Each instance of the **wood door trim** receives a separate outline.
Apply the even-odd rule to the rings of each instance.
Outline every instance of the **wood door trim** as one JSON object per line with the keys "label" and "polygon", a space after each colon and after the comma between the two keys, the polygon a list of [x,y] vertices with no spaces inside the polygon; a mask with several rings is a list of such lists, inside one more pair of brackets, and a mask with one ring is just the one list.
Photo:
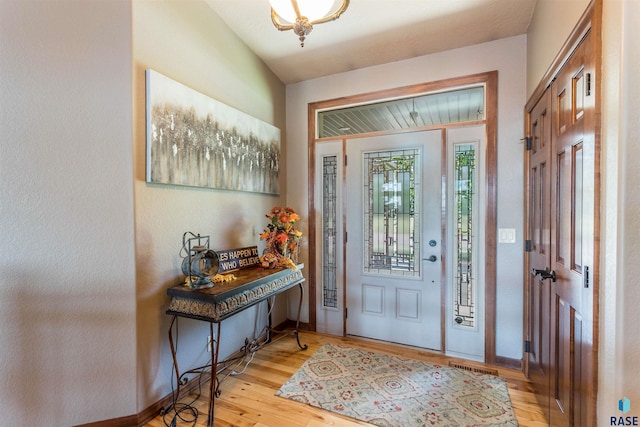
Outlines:
{"label": "wood door trim", "polygon": [[497,265],[497,123],[498,119],[497,114],[498,102],[497,104],[498,81],[497,71],[488,76],[486,83],[486,101],[485,105],[486,117],[486,151],[485,155],[486,163],[486,194],[485,239],[485,352],[485,363],[496,365],[496,311]]}
{"label": "wood door trim", "polygon": [[[315,192],[315,149],[316,145],[315,140],[315,108],[309,103],[308,108],[308,189],[309,199],[308,210],[309,249],[316,247],[316,221]],[[315,281],[316,277],[316,265],[315,256],[311,256],[311,251],[309,251],[308,281],[309,285],[308,307],[309,313],[309,326],[311,331],[317,331],[316,291]]]}
{"label": "wood door trim", "polygon": [[[484,84],[486,88],[485,120],[438,126],[435,128],[446,128],[474,124],[486,124],[486,187],[487,201],[485,239],[485,325],[484,329],[485,339],[485,363],[496,364],[496,297],[497,205],[497,100],[498,71],[480,73],[397,88],[377,91],[309,103],[308,108],[308,146],[309,248],[316,248],[316,217],[318,213],[315,203],[315,147],[317,143],[328,140],[315,137],[316,123],[316,111],[348,105],[372,102],[395,97],[404,97],[451,88],[477,84]],[[311,330],[315,331],[317,326],[316,293],[316,275],[317,269],[315,257],[309,256],[309,323]],[[433,129],[433,127],[411,129],[411,131]],[[346,287],[346,278],[343,276],[343,282]],[[385,133],[376,131],[376,135]],[[342,138],[330,138],[334,140]],[[343,314],[343,324],[345,319]]]}
{"label": "wood door trim", "polygon": [[[530,217],[532,192],[530,182],[530,153],[525,146],[523,153],[523,195],[524,199],[523,210],[523,232],[525,249],[523,253],[523,331],[524,342],[531,341],[530,332],[530,328],[531,314],[529,310],[530,299],[532,296],[531,292],[530,267],[529,254],[526,250],[526,241],[532,241],[530,225],[531,218]],[[532,141],[531,128],[531,113],[538,100],[530,106],[528,101],[524,111],[524,125],[525,145],[527,140]],[[529,358],[526,352],[526,344],[523,343],[522,351],[523,371],[526,377],[529,378]],[[542,93],[537,99],[541,99]]]}

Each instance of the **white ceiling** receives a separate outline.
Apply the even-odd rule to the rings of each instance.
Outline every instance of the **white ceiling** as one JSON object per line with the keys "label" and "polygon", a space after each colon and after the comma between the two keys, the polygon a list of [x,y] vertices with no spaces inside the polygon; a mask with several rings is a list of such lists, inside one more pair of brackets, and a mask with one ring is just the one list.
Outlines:
{"label": "white ceiling", "polygon": [[305,46],[301,47],[297,36],[291,31],[278,31],[271,22],[269,0],[205,0],[221,18],[267,65],[284,83],[288,84],[333,74],[495,40],[526,33],[537,0],[351,0],[349,7],[338,20],[316,25],[305,41]]}

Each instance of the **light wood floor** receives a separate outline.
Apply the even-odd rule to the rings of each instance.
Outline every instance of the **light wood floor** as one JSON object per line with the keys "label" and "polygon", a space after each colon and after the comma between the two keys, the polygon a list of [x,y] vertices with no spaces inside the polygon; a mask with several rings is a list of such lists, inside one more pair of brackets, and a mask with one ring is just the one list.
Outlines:
{"label": "light wood floor", "polygon": [[[310,347],[304,351],[299,350],[292,334],[284,334],[276,335],[271,343],[264,346],[258,351],[244,373],[234,376],[225,376],[228,372],[222,373],[221,394],[215,404],[215,427],[235,426],[276,427],[359,426],[370,426],[372,425],[273,395],[319,347],[326,343],[350,346],[393,355],[447,365],[450,360],[459,361],[436,353],[409,347],[350,337],[345,338],[304,331],[300,333],[300,342]],[[499,375],[506,379],[510,395],[518,422],[521,427],[537,427],[546,425],[530,385],[522,373],[517,370],[498,368]],[[208,409],[208,382],[203,388],[203,394],[194,405],[200,412],[195,426],[206,426]],[[163,427],[170,424],[173,416],[166,416],[166,424],[161,415],[146,424],[146,427]],[[481,364],[463,361],[464,364],[483,368],[494,368]],[[193,426],[193,422],[178,421],[176,426]],[[244,364],[233,369],[242,371]],[[182,398],[183,403],[192,399]]]}

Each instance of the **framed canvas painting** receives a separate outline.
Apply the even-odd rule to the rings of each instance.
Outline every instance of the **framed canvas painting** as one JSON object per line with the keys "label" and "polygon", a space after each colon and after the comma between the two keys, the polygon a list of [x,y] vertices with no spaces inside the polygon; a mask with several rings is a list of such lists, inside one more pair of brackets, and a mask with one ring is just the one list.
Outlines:
{"label": "framed canvas painting", "polygon": [[271,194],[279,194],[280,146],[280,129],[213,99],[148,68],[146,72],[146,141],[147,147],[146,182]]}

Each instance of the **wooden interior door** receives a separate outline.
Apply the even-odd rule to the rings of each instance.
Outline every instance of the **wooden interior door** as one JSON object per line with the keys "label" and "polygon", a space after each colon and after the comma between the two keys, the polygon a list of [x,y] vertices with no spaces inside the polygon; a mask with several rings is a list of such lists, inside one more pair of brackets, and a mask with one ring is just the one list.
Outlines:
{"label": "wooden interior door", "polygon": [[595,424],[593,405],[595,404],[594,315],[593,283],[596,225],[594,220],[596,167],[595,142],[595,95],[593,85],[595,79],[594,56],[589,32],[560,71],[551,87],[551,92],[554,114],[553,138],[551,161],[551,269],[555,274],[555,281],[551,282],[550,333],[550,370],[551,374],[550,426],[587,426]]}
{"label": "wooden interior door", "polygon": [[529,184],[528,199],[528,254],[530,271],[526,279],[527,311],[528,317],[526,334],[527,338],[528,375],[534,387],[547,421],[549,420],[550,384],[550,300],[551,278],[540,272],[550,270],[551,262],[551,166],[550,162],[552,139],[551,91],[547,91],[529,113],[529,134],[531,139],[528,145],[528,180]]}

